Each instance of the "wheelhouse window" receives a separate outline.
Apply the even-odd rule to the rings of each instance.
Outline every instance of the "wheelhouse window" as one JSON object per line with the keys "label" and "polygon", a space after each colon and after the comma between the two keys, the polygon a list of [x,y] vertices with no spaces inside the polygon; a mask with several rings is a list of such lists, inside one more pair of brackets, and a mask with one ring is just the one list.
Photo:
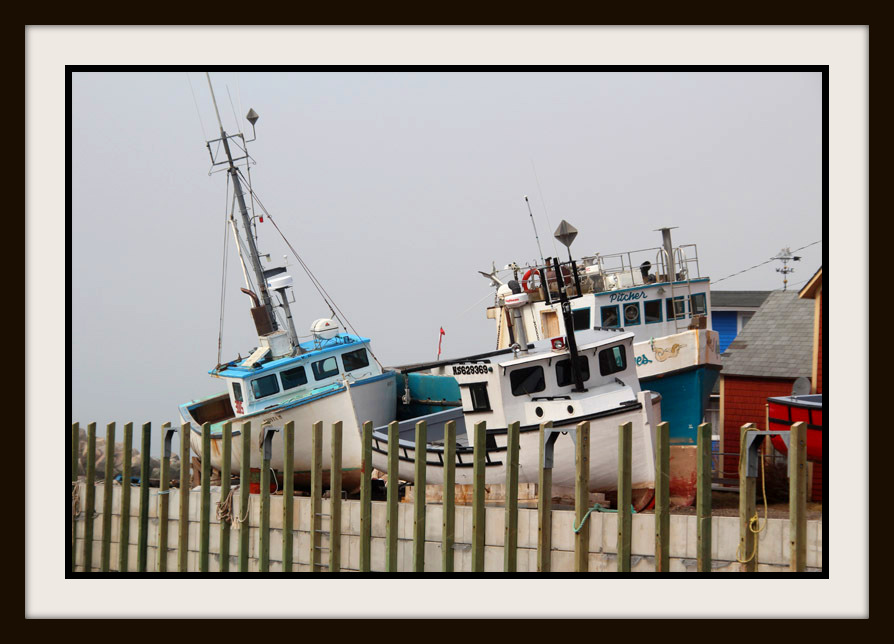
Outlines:
{"label": "wheelhouse window", "polygon": [[232,382],[232,388],[234,400],[239,402],[243,402],[243,396],[241,384],[238,382]]}
{"label": "wheelhouse window", "polygon": [[690,299],[690,315],[706,315],[707,312],[706,307],[706,297],[704,293],[693,294]]}
{"label": "wheelhouse window", "polygon": [[602,326],[608,328],[620,326],[619,309],[619,305],[613,305],[611,306],[605,306],[601,307],[601,312]]}
{"label": "wheelhouse window", "polygon": [[573,310],[572,313],[574,330],[586,330],[590,328],[590,322],[591,312],[589,308],[583,309]]}
{"label": "wheelhouse window", "polygon": [[312,368],[315,380],[319,381],[339,374],[336,358],[334,356],[312,363]]}
{"label": "wheelhouse window", "polygon": [[306,384],[308,380],[306,372],[303,366],[298,367],[281,372],[281,376],[282,386],[284,390],[291,389]]}
{"label": "wheelhouse window", "polygon": [[255,399],[259,399],[273,395],[280,391],[277,376],[276,374],[271,374],[251,381],[252,391]]}
{"label": "wheelhouse window", "polygon": [[666,316],[668,320],[685,318],[685,302],[683,296],[678,296],[673,298],[668,298],[665,300],[666,304]]}
{"label": "wheelhouse window", "polygon": [[510,373],[510,383],[513,396],[520,396],[539,392],[545,390],[545,380],[544,371],[541,366],[535,366],[516,369]]}
{"label": "wheelhouse window", "polygon": [[640,316],[640,307],[638,302],[632,303],[625,304],[623,308],[624,314],[624,322],[625,326],[632,326],[639,325],[641,321]]}
{"label": "wheelhouse window", "polygon": [[661,300],[651,300],[643,303],[644,315],[646,324],[651,324],[663,322],[662,311],[662,304]]}
{"label": "wheelhouse window", "polygon": [[600,372],[601,376],[611,375],[625,370],[627,366],[626,357],[626,351],[624,345],[618,345],[599,352],[598,357]]}
{"label": "wheelhouse window", "polygon": [[[574,384],[571,359],[569,358],[556,362],[556,373],[557,383],[560,388]],[[586,382],[590,378],[589,363],[586,356],[578,356],[578,363],[581,373],[582,381]]]}
{"label": "wheelhouse window", "polygon": [[342,360],[345,371],[351,371],[363,368],[369,366],[369,359],[365,347],[357,350],[343,354],[342,356]]}
{"label": "wheelhouse window", "polygon": [[491,411],[487,389],[487,383],[474,383],[469,386],[469,391],[472,404],[472,411]]}

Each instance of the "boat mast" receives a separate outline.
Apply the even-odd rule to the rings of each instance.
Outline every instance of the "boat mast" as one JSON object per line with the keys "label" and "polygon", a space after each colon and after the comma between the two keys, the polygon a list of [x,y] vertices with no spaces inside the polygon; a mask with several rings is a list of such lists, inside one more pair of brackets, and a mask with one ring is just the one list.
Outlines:
{"label": "boat mast", "polygon": [[[276,331],[278,327],[274,314],[265,276],[260,264],[260,260],[254,237],[251,232],[250,219],[239,177],[229,145],[229,138],[223,127],[209,73],[205,72],[219,126],[221,139],[228,162],[228,173],[233,184],[234,190],[238,203],[249,251],[249,258],[255,277],[260,299],[265,311],[270,331]],[[258,324],[256,319],[256,325],[260,335],[263,325]],[[210,150],[210,141],[208,145]]]}

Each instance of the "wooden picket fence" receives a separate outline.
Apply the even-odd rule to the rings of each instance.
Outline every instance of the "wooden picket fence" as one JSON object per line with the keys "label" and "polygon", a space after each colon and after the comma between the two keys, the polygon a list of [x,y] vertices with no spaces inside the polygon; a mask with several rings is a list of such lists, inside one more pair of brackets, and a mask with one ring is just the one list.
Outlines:
{"label": "wooden picket fence", "polygon": [[[341,481],[342,423],[333,423],[331,435],[331,469],[328,530],[323,530],[322,495],[323,423],[317,422],[312,425],[311,505],[309,559],[312,572],[341,570]],[[131,491],[132,422],[124,425],[122,488],[119,524],[118,571],[147,572],[151,424],[142,425],[136,566],[132,566],[128,555]],[[806,424],[796,422],[791,429],[789,456],[793,461],[790,479],[790,571],[803,572],[806,566]],[[80,426],[74,422],[71,431],[72,502],[84,516],[83,555],[79,563],[85,572],[93,569],[93,537],[95,516],[96,424],[87,427],[86,499],[77,498]],[[596,507],[589,507],[589,422],[576,425],[576,472],[574,523],[574,571],[588,571],[589,515]],[[657,425],[655,508],[655,571],[670,572],[669,423]],[[712,561],[711,506],[711,424],[698,426],[697,497],[697,571],[710,573]],[[632,424],[618,426],[617,572],[630,572],[632,521],[631,486]],[[508,426],[503,562],[505,572],[517,571],[519,422]],[[485,553],[485,422],[474,425],[474,447],[472,521],[472,572],[484,572]],[[454,572],[455,509],[454,484],[455,423],[445,426],[443,505],[441,532],[441,572]],[[362,424],[359,572],[371,572],[372,502],[372,422]],[[740,467],[739,544],[741,571],[757,571],[756,479]],[[543,466],[546,434],[551,422],[540,426],[541,451],[538,494],[537,572],[551,572],[552,468]],[[292,571],[293,557],[294,472],[293,465],[295,426],[289,421],[282,432],[285,465],[282,510],[282,571]],[[211,525],[211,427],[206,423],[202,430],[200,517],[198,571],[208,572]],[[105,487],[101,515],[102,527],[100,572],[110,572],[115,426],[112,422],[106,429]],[[264,457],[260,475],[259,571],[270,571],[270,449],[273,431],[264,433]],[[413,517],[413,572],[423,572],[426,526],[425,459],[416,459]],[[162,425],[162,452],[158,499],[158,544],[168,544],[171,442],[174,431],[168,423]],[[385,571],[397,573],[399,481],[396,476],[387,477]],[[249,524],[242,522],[238,529],[238,570],[230,570],[230,520],[220,520],[220,572],[249,572]],[[177,572],[187,572],[190,494],[179,494]],[[221,499],[231,492],[232,424],[226,423],[222,435]],[[398,422],[388,427],[388,472],[398,471]],[[239,481],[240,508],[249,507],[249,459],[242,459]],[[189,423],[180,428],[181,481],[190,460]],[[250,452],[252,429],[250,421],[240,424],[243,455]],[[416,423],[416,453],[425,453],[426,425],[424,421]],[[70,566],[75,572],[76,513],[72,512]],[[329,533],[328,561],[322,562],[322,534]],[[741,427],[742,454],[747,434],[758,430],[750,423]],[[167,556],[157,556],[156,571],[167,572]]]}

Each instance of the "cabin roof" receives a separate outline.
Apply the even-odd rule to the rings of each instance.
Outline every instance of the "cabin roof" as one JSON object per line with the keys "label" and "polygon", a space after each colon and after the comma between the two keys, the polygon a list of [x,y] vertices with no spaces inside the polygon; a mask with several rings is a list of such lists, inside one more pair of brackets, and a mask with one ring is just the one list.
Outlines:
{"label": "cabin roof", "polygon": [[813,326],[814,306],[812,302],[799,298],[796,291],[772,291],[767,297],[763,304],[723,354],[723,375],[732,375],[781,378],[811,377],[812,372]]}
{"label": "cabin roof", "polygon": [[231,378],[244,378],[273,371],[291,364],[299,365],[320,356],[360,344],[367,345],[371,339],[349,334],[340,334],[334,338],[320,341],[321,345],[318,349],[313,341],[302,342],[298,345],[306,352],[293,357],[286,357],[262,363],[255,367],[244,367],[240,365],[246,358],[238,359],[209,371],[209,374]]}
{"label": "cabin roof", "polygon": [[[499,363],[499,367],[506,367],[515,366],[531,362],[540,361],[552,358],[569,356],[570,352],[566,349],[562,351],[554,351],[547,347],[542,346],[543,341],[539,341],[535,345],[535,353],[514,359]],[[596,341],[578,345],[578,351],[581,352],[601,346],[613,344],[621,340],[633,338],[635,334],[631,332],[623,332],[619,333],[613,333]]]}

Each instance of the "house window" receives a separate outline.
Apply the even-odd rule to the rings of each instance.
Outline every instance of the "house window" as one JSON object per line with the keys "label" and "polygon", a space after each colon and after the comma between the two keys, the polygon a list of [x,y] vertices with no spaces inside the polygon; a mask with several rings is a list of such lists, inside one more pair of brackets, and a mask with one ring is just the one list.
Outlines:
{"label": "house window", "polygon": [[611,306],[605,306],[601,307],[601,312],[602,326],[607,328],[620,326],[619,319],[619,305],[613,305]]}
{"label": "house window", "polygon": [[279,385],[276,374],[271,374],[256,379],[251,382],[252,390],[255,399],[259,399],[279,393]]}
{"label": "house window", "polygon": [[623,309],[624,311],[624,322],[625,326],[632,326],[639,325],[641,321],[640,318],[640,310],[639,303],[629,303],[624,305]]}
{"label": "house window", "polygon": [[706,297],[704,293],[693,294],[690,299],[690,315],[706,315],[707,312],[706,307]]}
{"label": "house window", "polygon": [[574,330],[585,330],[590,328],[590,308],[584,309],[572,310]]}
{"label": "house window", "polygon": [[[556,364],[556,373],[557,383],[560,388],[574,384],[574,380],[571,365],[571,359],[560,360]],[[578,356],[578,363],[581,373],[581,377],[583,382],[587,381],[590,376],[588,359],[584,356]]]}
{"label": "house window", "polygon": [[345,371],[351,371],[369,366],[369,361],[366,349],[362,348],[357,350],[343,354],[342,359]]}
{"label": "house window", "polygon": [[665,300],[666,304],[666,317],[668,320],[685,318],[685,302],[683,296],[678,296],[673,298],[668,298]]}
{"label": "house window", "polygon": [[308,381],[304,366],[300,366],[295,368],[281,372],[281,378],[283,389],[286,390],[291,389],[306,384]]}
{"label": "house window", "polygon": [[312,368],[315,380],[322,380],[338,374],[338,366],[335,357],[331,357],[312,363]]}
{"label": "house window", "polygon": [[545,389],[545,380],[543,368],[540,366],[520,368],[510,373],[510,379],[511,389],[514,396],[518,396],[540,392]]}
{"label": "house window", "polygon": [[472,404],[472,411],[491,411],[487,389],[487,383],[474,383],[469,386],[469,391]]}
{"label": "house window", "polygon": [[646,325],[647,324],[661,323],[663,321],[662,312],[662,305],[661,300],[653,300],[649,301],[645,301],[643,306]]}
{"label": "house window", "polygon": [[626,357],[626,352],[624,346],[618,345],[605,350],[599,351],[598,358],[600,370],[600,374],[604,376],[623,371],[627,368]]}

